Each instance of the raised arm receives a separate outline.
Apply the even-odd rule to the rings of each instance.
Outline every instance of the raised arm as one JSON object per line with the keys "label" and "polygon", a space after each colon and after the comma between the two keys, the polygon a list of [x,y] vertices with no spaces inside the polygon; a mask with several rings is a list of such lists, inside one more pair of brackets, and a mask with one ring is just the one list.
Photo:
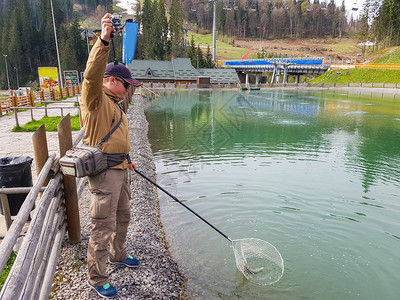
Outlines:
{"label": "raised arm", "polygon": [[109,44],[110,36],[113,31],[111,20],[110,21],[111,14],[107,13],[101,20],[102,30],[100,38],[97,41],[91,51],[89,56],[84,74],[82,89],[81,105],[85,106],[89,111],[97,109],[102,97],[103,79],[107,62],[109,56],[110,48]]}

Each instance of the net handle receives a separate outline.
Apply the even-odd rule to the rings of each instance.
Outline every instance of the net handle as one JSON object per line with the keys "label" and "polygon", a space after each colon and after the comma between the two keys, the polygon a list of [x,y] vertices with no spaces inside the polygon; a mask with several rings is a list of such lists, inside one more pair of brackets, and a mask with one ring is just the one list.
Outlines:
{"label": "net handle", "polygon": [[212,228],[216,231],[221,235],[232,243],[233,241],[226,235],[217,228],[202,217],[197,213],[187,206],[177,198],[162,187],[153,181],[135,168],[134,167],[134,171],[148,181],[154,185],[165,193],[188,210],[195,215]]}

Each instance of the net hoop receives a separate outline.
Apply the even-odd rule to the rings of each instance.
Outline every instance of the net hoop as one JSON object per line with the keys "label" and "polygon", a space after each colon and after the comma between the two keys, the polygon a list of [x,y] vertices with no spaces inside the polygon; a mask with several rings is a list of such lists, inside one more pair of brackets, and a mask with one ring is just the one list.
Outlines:
{"label": "net hoop", "polygon": [[236,265],[240,272],[250,281],[259,285],[270,285],[279,281],[282,277],[284,273],[284,262],[282,257],[278,250],[271,244],[263,240],[255,238],[246,238],[244,239],[232,240],[232,245],[236,261]]}

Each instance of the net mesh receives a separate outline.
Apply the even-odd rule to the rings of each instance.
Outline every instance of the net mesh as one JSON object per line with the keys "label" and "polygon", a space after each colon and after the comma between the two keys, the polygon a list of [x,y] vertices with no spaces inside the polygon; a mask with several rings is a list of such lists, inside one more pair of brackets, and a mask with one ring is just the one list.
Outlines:
{"label": "net mesh", "polygon": [[261,285],[268,285],[278,282],[283,275],[284,271],[284,263],[280,253],[272,244],[262,240],[254,238],[247,238],[245,239],[233,240],[232,245],[235,256],[237,268],[241,271],[246,278],[252,282]]}

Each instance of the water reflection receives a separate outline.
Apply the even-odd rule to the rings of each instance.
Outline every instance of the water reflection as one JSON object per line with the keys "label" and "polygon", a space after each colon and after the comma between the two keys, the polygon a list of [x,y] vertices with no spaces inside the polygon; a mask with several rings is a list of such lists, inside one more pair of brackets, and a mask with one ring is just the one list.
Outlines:
{"label": "water reflection", "polygon": [[229,244],[174,204],[161,205],[163,222],[172,252],[189,278],[188,287],[190,295],[197,295],[201,299],[355,299],[391,299],[400,292],[397,282],[398,263],[394,262],[400,249],[398,216],[400,209],[398,190],[400,186],[400,101],[391,99],[354,96],[346,94],[311,91],[270,91],[250,93],[223,92],[213,93],[208,91],[171,94],[152,104],[146,112],[150,125],[149,134],[159,175],[168,179],[164,185],[176,189],[173,193],[213,224],[233,238],[255,237],[271,242],[284,255],[286,271],[282,281],[266,290],[250,285],[235,269],[234,258],[229,255]]}
{"label": "water reflection", "polygon": [[397,182],[400,172],[398,167],[400,160],[400,124],[396,121],[400,113],[398,105],[393,109],[383,108],[372,103],[346,101],[335,95],[326,93],[322,97],[309,93],[272,92],[268,93],[235,93],[231,92],[219,93],[217,97],[211,97],[210,91],[188,93],[177,93],[153,105],[147,113],[147,117],[150,123],[150,138],[158,142],[153,143],[153,150],[176,149],[173,153],[178,159],[201,160],[211,156],[214,159],[230,153],[233,149],[236,155],[243,157],[250,155],[261,155],[265,156],[278,155],[283,159],[306,159],[313,158],[317,160],[326,152],[345,151],[347,170],[351,172],[358,172],[363,178],[363,188],[366,193],[377,180]]}

